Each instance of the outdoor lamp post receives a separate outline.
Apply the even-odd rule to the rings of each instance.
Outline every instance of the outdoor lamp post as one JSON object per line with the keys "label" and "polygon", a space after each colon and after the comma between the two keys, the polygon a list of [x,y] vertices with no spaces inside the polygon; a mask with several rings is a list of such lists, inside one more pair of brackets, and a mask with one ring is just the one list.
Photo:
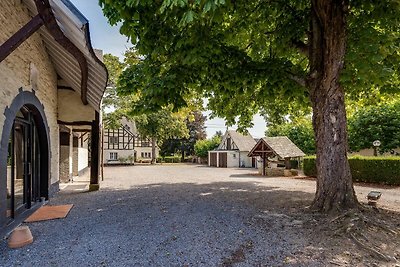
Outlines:
{"label": "outdoor lamp post", "polygon": [[381,144],[382,143],[378,140],[376,140],[373,142],[374,150],[374,156],[377,156],[377,152],[378,148]]}

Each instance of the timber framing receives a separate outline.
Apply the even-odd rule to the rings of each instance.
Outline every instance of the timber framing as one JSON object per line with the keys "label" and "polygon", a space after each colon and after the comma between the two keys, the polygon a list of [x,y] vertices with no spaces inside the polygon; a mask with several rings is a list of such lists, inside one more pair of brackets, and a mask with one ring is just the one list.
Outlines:
{"label": "timber framing", "polygon": [[57,120],[57,123],[61,125],[76,126],[92,126],[92,122],[90,121],[75,121],[69,122],[65,121]]}
{"label": "timber framing", "polygon": [[1,62],[16,49],[27,39],[41,27],[44,23],[44,22],[42,18],[39,14],[34,17],[26,24],[12,36],[0,46],[0,62]]}
{"label": "timber framing", "polygon": [[0,46],[0,63],[6,58],[26,40],[39,29],[44,25],[48,31],[56,41],[60,45],[76,59],[79,65],[81,73],[81,100],[84,105],[88,104],[87,96],[88,78],[89,69],[87,60],[84,55],[65,35],[58,24],[50,4],[48,0],[34,0],[39,15],[34,16],[30,21],[19,30]]}
{"label": "timber framing", "polygon": [[39,14],[42,18],[47,29],[57,42],[72,55],[73,55],[78,62],[81,72],[81,99],[83,104],[86,105],[88,104],[87,97],[88,68],[88,63],[84,55],[64,34],[58,24],[48,0],[34,0],[37,10]]}

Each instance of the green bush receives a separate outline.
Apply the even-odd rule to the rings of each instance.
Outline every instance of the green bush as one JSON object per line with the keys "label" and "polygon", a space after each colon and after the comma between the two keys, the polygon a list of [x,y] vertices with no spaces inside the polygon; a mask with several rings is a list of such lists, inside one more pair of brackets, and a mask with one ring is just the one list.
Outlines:
{"label": "green bush", "polygon": [[[361,182],[376,183],[394,185],[400,185],[400,157],[367,157],[355,156],[349,158],[349,162],[352,175],[354,181]],[[315,157],[304,157],[304,171],[305,175],[310,176],[316,176],[316,172]]]}
{"label": "green bush", "polygon": [[400,185],[400,157],[363,157],[357,156],[349,159],[349,162],[353,179],[355,181],[387,184],[394,185]]}
{"label": "green bush", "polygon": [[161,157],[157,157],[156,160],[157,163],[161,163],[165,162],[163,158]]}
{"label": "green bush", "polygon": [[199,140],[195,142],[194,149],[195,155],[201,158],[207,158],[208,156],[208,151],[214,150],[214,149],[218,147],[221,141],[221,138],[218,136],[214,136],[213,138],[209,139]]}
{"label": "green bush", "polygon": [[168,156],[164,157],[164,162],[167,163],[177,163],[181,162],[181,157],[179,156]]}
{"label": "green bush", "polygon": [[307,156],[309,157],[304,157],[303,162],[303,168],[304,174],[308,176],[315,177],[317,176],[316,166],[315,159],[316,161],[316,157],[314,156]]}

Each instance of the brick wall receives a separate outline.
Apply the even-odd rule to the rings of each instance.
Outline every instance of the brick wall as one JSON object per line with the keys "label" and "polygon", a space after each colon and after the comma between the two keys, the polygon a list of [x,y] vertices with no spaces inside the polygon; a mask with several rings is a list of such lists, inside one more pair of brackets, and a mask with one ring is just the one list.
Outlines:
{"label": "brick wall", "polygon": [[[59,160],[59,133],[57,121],[57,76],[39,34],[36,33],[28,39],[3,61],[0,64],[0,134],[1,137],[5,118],[4,113],[5,108],[10,105],[18,93],[19,88],[30,91],[33,89],[30,83],[30,64],[33,63],[38,71],[38,90],[35,94],[40,100],[44,107],[50,132],[51,162],[51,183],[57,182],[59,178],[58,162]],[[0,43],[3,43],[31,19],[26,8],[17,0],[0,1]]]}

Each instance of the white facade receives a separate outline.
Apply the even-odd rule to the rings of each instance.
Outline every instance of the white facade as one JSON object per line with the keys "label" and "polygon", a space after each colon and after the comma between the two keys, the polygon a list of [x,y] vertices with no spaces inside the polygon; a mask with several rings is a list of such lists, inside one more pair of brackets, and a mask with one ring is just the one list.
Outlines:
{"label": "white facade", "polygon": [[228,130],[223,137],[220,144],[216,150],[208,152],[208,165],[216,167],[239,168],[257,168],[257,160],[252,158],[253,157],[248,157],[248,154],[256,142],[250,135],[243,135],[232,130]]}

